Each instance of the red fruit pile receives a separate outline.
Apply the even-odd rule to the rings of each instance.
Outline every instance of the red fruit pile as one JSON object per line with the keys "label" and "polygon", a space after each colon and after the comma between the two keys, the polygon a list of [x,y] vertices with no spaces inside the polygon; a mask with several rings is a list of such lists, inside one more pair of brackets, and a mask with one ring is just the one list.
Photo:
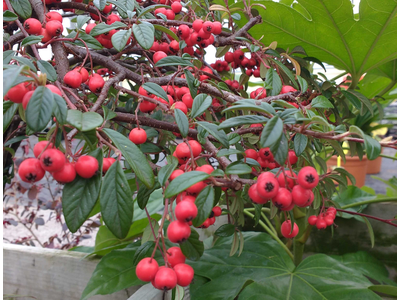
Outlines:
{"label": "red fruit pile", "polygon": [[321,212],[318,216],[313,215],[308,218],[308,223],[313,226],[315,226],[319,229],[324,229],[328,226],[330,226],[333,224],[336,217],[337,210],[333,207],[329,207],[325,212]]}
{"label": "red fruit pile", "polygon": [[260,62],[257,58],[256,54],[255,53],[251,53],[251,57],[250,58],[246,57],[244,53],[241,49],[238,49],[233,52],[227,52],[224,57],[226,62],[232,65],[230,66],[234,69],[241,67],[242,67],[247,70],[245,71],[246,75],[250,76],[252,75],[256,77],[260,77]]}

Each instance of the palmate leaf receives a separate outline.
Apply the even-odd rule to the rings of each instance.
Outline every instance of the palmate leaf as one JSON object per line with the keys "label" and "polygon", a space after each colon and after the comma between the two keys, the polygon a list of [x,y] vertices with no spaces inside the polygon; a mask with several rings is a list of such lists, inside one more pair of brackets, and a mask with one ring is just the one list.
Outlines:
{"label": "palmate leaf", "polygon": [[[338,1],[334,0],[298,0],[297,3],[303,7],[303,14],[289,6],[271,1],[256,1],[265,6],[265,10],[259,7],[257,9],[262,17],[263,23],[256,25],[248,31],[256,39],[263,37],[261,41],[268,46],[273,41],[278,41],[278,46],[284,49],[302,45],[308,56],[319,58],[323,62],[333,65],[339,69],[347,71],[356,77],[397,57],[396,41],[397,3],[392,0],[361,0],[359,10],[359,20],[355,19],[351,1],[347,0]],[[243,17],[237,23],[241,26],[247,23],[247,18]],[[244,6],[241,1],[234,6]],[[304,16],[308,14],[309,20]]]}
{"label": "palmate leaf", "polygon": [[[367,266],[359,267],[359,265],[369,264],[370,260],[364,258],[359,262],[356,255],[352,264],[339,262],[338,258],[335,259],[323,254],[314,255],[306,258],[296,267],[286,252],[266,233],[244,232],[244,248],[242,254],[238,257],[231,257],[227,255],[232,243],[232,238],[220,238],[213,248],[204,251],[203,256],[197,262],[187,262],[194,268],[195,274],[199,276],[195,283],[191,285],[191,298],[198,300],[225,300],[234,299],[239,294],[238,299],[312,299],[368,299],[380,299],[380,297],[367,288],[373,284],[364,275],[368,275],[371,269]],[[381,265],[376,260],[374,264]]]}

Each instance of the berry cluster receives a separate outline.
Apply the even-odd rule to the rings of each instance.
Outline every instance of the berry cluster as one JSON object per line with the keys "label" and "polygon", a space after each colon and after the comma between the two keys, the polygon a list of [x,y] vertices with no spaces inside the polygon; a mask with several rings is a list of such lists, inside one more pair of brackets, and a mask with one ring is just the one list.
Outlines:
{"label": "berry cluster", "polygon": [[336,217],[337,210],[333,207],[329,207],[325,212],[321,212],[318,216],[313,215],[308,218],[308,223],[313,226],[315,226],[319,229],[324,229],[328,226],[330,226],[333,224]]}
{"label": "berry cluster", "polygon": [[24,29],[26,30],[28,34],[33,35],[43,35],[42,42],[43,43],[50,41],[54,37],[59,36],[63,32],[62,17],[58,12],[53,11],[46,13],[46,23],[43,29],[42,23],[38,20],[34,18],[30,18],[26,19],[23,25]]}
{"label": "berry cluster", "polygon": [[233,52],[227,52],[224,57],[226,62],[231,64],[231,67],[234,69],[241,67],[245,68],[246,69],[245,73],[249,76],[253,75],[256,77],[260,77],[260,64],[259,60],[257,60],[255,53],[251,53],[251,57],[247,58],[244,53],[241,49],[238,49]]}
{"label": "berry cluster", "polygon": [[[245,150],[245,157],[253,159],[257,161],[263,169],[268,169],[272,170],[281,166],[276,162],[272,153],[269,147],[265,147],[267,148],[261,148],[257,153],[257,151],[253,149],[249,149]],[[288,154],[288,158],[287,161],[292,165],[296,164],[298,160],[298,158],[293,150],[289,150]],[[262,127],[262,124],[253,124],[249,127],[251,128],[258,127]]]}
{"label": "berry cluster", "polygon": [[166,262],[166,266],[159,266],[156,260],[148,257],[141,260],[136,267],[136,274],[139,279],[146,282],[151,282],[155,288],[166,291],[172,289],[177,285],[184,287],[189,285],[192,281],[194,276],[194,271],[192,267],[186,264],[185,265],[186,258],[179,247],[172,247],[167,250],[166,255],[167,260]]}

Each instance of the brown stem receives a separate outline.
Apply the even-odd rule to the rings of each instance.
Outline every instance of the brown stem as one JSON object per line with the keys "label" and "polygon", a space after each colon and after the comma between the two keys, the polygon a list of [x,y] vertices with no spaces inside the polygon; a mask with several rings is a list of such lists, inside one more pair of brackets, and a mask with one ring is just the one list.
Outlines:
{"label": "brown stem", "polygon": [[335,209],[338,211],[349,214],[356,215],[372,219],[388,224],[392,226],[397,227],[397,224],[392,223],[391,220],[387,220],[373,216],[360,213],[346,210],[340,209]]}

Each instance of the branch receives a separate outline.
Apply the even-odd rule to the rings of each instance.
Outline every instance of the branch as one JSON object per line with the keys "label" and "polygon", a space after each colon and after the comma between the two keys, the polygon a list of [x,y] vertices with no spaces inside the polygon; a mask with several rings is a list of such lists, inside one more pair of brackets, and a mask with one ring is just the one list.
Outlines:
{"label": "branch", "polygon": [[338,211],[349,214],[356,215],[372,219],[383,222],[384,223],[388,224],[392,226],[397,227],[397,224],[392,223],[392,221],[391,220],[387,220],[380,218],[369,215],[364,214],[356,212],[344,210],[342,209],[337,209],[337,211]]}

